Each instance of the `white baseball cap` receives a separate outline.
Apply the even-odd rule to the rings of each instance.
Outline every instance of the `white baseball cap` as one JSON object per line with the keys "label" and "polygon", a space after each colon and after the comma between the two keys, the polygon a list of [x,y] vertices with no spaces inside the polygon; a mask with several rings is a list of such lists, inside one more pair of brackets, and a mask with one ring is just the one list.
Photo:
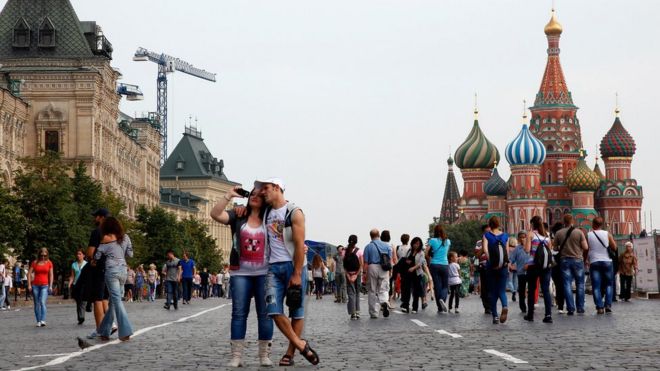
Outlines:
{"label": "white baseball cap", "polygon": [[285,189],[285,184],[283,180],[281,178],[277,177],[273,177],[263,180],[257,180],[253,183],[255,188],[260,188],[265,184],[273,184],[279,186],[279,187],[284,193]]}

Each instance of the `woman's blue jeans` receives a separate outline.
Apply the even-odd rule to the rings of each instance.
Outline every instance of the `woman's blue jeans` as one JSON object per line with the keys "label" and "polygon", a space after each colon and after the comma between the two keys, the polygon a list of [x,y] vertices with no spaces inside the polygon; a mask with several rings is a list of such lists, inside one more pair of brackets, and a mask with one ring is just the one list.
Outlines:
{"label": "woman's blue jeans", "polygon": [[486,278],[490,280],[488,287],[490,290],[490,305],[493,318],[498,317],[497,304],[498,298],[501,302],[502,308],[507,308],[508,306],[506,291],[506,288],[509,275],[508,268],[505,266],[499,269],[487,269],[488,277]]}
{"label": "woman's blue jeans", "polygon": [[430,264],[430,272],[432,277],[434,288],[434,294],[437,305],[439,310],[441,310],[439,300],[442,300],[446,302],[448,293],[448,265],[434,264]]}
{"label": "woman's blue jeans", "polygon": [[122,299],[124,292],[124,286],[127,276],[127,269],[124,265],[123,267],[107,267],[105,273],[105,280],[109,293],[109,305],[108,310],[105,315],[99,329],[99,336],[110,337],[113,322],[116,316],[118,328],[118,336],[122,338],[133,334],[132,327],[123,304]]}
{"label": "woman's blue jeans", "polygon": [[32,289],[34,301],[34,309],[35,317],[37,322],[46,321],[47,310],[46,305],[47,300],[48,296],[48,285],[44,285],[34,286],[33,284]]}
{"label": "woman's blue jeans", "polygon": [[229,289],[231,290],[232,306],[231,331],[231,340],[241,340],[245,339],[248,317],[252,298],[254,298],[257,315],[258,329],[258,336],[259,340],[272,340],[273,332],[273,320],[267,315],[266,306],[266,275],[251,276],[231,275]]}
{"label": "woman's blue jeans", "polygon": [[[612,304],[614,279],[613,268],[613,262],[598,261],[590,264],[590,272],[594,302],[597,309],[610,308]],[[603,298],[601,292],[602,285],[606,286],[604,304],[603,303]]]}

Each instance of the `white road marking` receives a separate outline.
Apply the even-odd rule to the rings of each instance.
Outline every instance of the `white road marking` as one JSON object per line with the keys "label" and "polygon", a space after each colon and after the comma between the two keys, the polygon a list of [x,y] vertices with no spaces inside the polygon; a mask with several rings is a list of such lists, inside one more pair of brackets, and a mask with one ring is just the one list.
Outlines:
{"label": "white road marking", "polygon": [[508,361],[518,364],[526,364],[529,362],[514,357],[508,354],[492,349],[485,349],[484,352],[500,357]]}
{"label": "white road marking", "polygon": [[456,333],[452,333],[448,332],[445,330],[436,330],[439,334],[446,335],[447,335],[453,338],[462,338],[462,335]]}
{"label": "white road marking", "polygon": [[415,319],[411,319],[411,321],[421,327],[428,327],[425,323],[419,320]]}
{"label": "white road marking", "polygon": [[58,354],[43,354],[31,355],[27,355],[23,356],[26,358],[43,357],[54,357],[61,356],[69,354],[70,353],[60,353]]}
{"label": "white road marking", "polygon": [[[22,368],[15,370],[16,371],[25,371],[59,365],[66,362],[71,359],[79,356],[87,352],[90,352],[108,346],[121,343],[119,339],[110,341],[92,346],[86,349],[62,355],[44,364],[40,365]],[[229,304],[223,304],[212,308],[204,310],[195,314],[172,321],[140,329],[134,332],[131,337],[133,338],[140,335],[155,329],[168,326],[175,323],[185,322],[185,321],[222,308]]]}
{"label": "white road marking", "polygon": [[402,314],[403,314],[403,312],[396,310],[392,310],[393,313]]}

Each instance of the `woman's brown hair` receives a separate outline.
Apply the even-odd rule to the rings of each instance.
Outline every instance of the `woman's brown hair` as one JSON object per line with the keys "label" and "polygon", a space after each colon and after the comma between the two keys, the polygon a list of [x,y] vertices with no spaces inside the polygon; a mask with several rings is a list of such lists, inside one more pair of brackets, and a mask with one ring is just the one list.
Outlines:
{"label": "woman's brown hair", "polygon": [[115,236],[119,244],[123,243],[124,235],[124,230],[119,220],[114,217],[110,216],[111,217],[106,217],[103,221],[101,225],[101,232],[103,236],[111,234]]}
{"label": "woman's brown hair", "polygon": [[315,253],[312,263],[312,265],[314,269],[318,269],[322,267],[323,265],[323,261],[320,255],[316,254]]}
{"label": "woman's brown hair", "polygon": [[488,225],[491,229],[491,230],[500,228],[500,222],[498,217],[494,215],[495,216],[491,216],[488,221]]}
{"label": "woman's brown hair", "polygon": [[532,229],[538,231],[544,238],[546,235],[546,233],[542,218],[538,215],[531,218],[530,223],[532,227]]}
{"label": "woman's brown hair", "polygon": [[434,228],[433,233],[434,238],[439,238],[444,242],[447,238],[446,232],[445,232],[443,227],[441,224],[437,224]]}

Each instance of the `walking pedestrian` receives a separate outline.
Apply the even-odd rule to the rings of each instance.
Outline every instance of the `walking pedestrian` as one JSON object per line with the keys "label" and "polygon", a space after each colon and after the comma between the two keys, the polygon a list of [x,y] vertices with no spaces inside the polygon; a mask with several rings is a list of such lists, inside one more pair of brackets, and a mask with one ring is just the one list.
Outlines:
{"label": "walking pedestrian", "polygon": [[461,284],[459,292],[461,298],[467,297],[470,291],[471,275],[471,267],[470,262],[467,251],[461,249],[458,254],[458,258],[457,262],[460,268],[460,272]]}
{"label": "walking pedestrian", "polygon": [[34,310],[36,322],[36,327],[46,327],[47,303],[47,296],[52,293],[52,288],[54,281],[53,265],[49,258],[48,250],[45,247],[38,250],[38,257],[37,261],[33,261],[28,272],[28,291],[32,291],[34,302]]}
{"label": "walking pedestrian", "polygon": [[509,256],[509,268],[517,275],[518,289],[518,302],[520,310],[523,314],[527,314],[527,308],[526,293],[528,282],[525,266],[530,259],[529,255],[525,250],[525,245],[527,237],[527,231],[521,230],[517,236],[517,241],[518,243],[516,247]]}
{"label": "walking pedestrian", "polygon": [[[609,232],[602,229],[604,222],[603,217],[595,217],[592,222],[592,231],[589,232],[587,238],[589,248],[588,255],[594,303],[597,310],[597,314],[612,313],[611,307],[612,303],[614,282],[613,263],[610,254],[615,256],[616,244],[612,236]],[[602,291],[606,292],[603,299]]]}
{"label": "walking pedestrian", "polygon": [[316,299],[319,300],[323,298],[323,282],[325,275],[325,271],[326,267],[320,255],[315,254],[312,263],[312,274],[314,279]]}
{"label": "walking pedestrian", "polygon": [[368,301],[370,317],[373,319],[378,318],[378,312],[383,311],[383,317],[389,317],[389,271],[384,269],[383,264],[383,259],[387,259],[391,262],[392,251],[389,245],[380,240],[380,233],[376,228],[370,231],[371,242],[367,244],[364,250],[363,261],[363,271],[368,273],[365,275],[368,292]]}
{"label": "walking pedestrian", "polygon": [[182,304],[189,304],[192,296],[192,288],[193,278],[196,273],[196,265],[194,260],[189,257],[188,252],[184,251],[182,257],[182,259],[178,262],[181,266],[182,270],[181,286],[182,284]]}
{"label": "walking pedestrian", "polygon": [[85,320],[85,302],[82,295],[81,290],[73,290],[80,276],[80,273],[87,263],[84,258],[84,254],[83,250],[78,250],[76,253],[76,260],[72,263],[71,268],[71,273],[69,279],[69,291],[72,295],[76,302],[77,316],[78,325],[82,325]]}
{"label": "walking pedestrian", "polygon": [[97,337],[100,330],[101,323],[108,309],[109,303],[109,293],[106,286],[105,275],[105,259],[97,260],[94,257],[102,239],[101,226],[102,222],[108,217],[110,217],[110,212],[104,208],[100,208],[92,214],[96,228],[91,232],[86,253],[89,264],[86,265],[81,272],[82,276],[86,277],[86,282],[81,282],[85,285],[83,290],[86,301],[93,303],[93,309],[96,327],[94,331],[86,337],[93,339]]}
{"label": "walking pedestrian", "polygon": [[147,273],[147,282],[149,286],[149,301],[153,302],[154,301],[155,301],[157,291],[157,287],[158,273],[156,269],[156,265],[152,263],[152,264],[149,265],[149,269]]}
{"label": "walking pedestrian", "polygon": [[225,294],[225,298],[228,299],[232,298],[231,297],[231,275],[229,270],[228,267],[224,267],[223,282],[223,290]]}
{"label": "walking pedestrian", "polygon": [[[484,314],[491,315],[491,306],[490,293],[489,280],[487,276],[487,255],[484,251],[483,246],[483,239],[478,241],[477,242],[475,248],[475,263],[476,267],[475,272],[475,278],[478,278],[478,288],[477,290],[480,296],[484,310]],[[490,230],[488,224],[486,224],[481,227],[482,232],[482,236]]]}
{"label": "walking pedestrian", "polygon": [[[252,298],[254,298],[258,327],[258,353],[261,366],[273,366],[270,359],[273,331],[273,320],[267,315],[266,304],[266,276],[268,272],[266,229],[263,222],[266,205],[264,199],[256,189],[249,193],[246,210],[248,215],[238,218],[234,210],[226,211],[226,207],[232,198],[240,197],[237,191],[241,188],[237,186],[224,195],[211,211],[211,217],[216,221],[231,227],[233,244],[230,252],[231,286],[232,310],[230,342],[232,357],[228,364],[231,368],[243,366],[242,353],[245,346],[245,338],[247,327],[247,321]],[[218,292],[223,279],[222,275],[218,274],[216,281]]]}
{"label": "walking pedestrian", "polygon": [[454,313],[459,314],[460,293],[462,281],[461,274],[461,268],[458,262],[458,256],[455,251],[450,251],[448,255],[449,265],[449,273],[448,280],[450,292],[449,299],[449,314],[452,310],[452,304],[454,304]]}
{"label": "walking pedestrian", "polygon": [[135,288],[134,297],[137,301],[141,302],[143,298],[143,289],[145,281],[145,273],[143,264],[140,264],[137,269],[136,274],[136,284]]}
{"label": "walking pedestrian", "polygon": [[13,276],[14,298],[14,302],[16,303],[18,299],[18,296],[20,296],[20,290],[21,288],[25,289],[25,286],[23,286],[21,281],[22,271],[21,265],[20,261],[17,260],[14,265],[13,272]]}
{"label": "walking pedestrian", "polygon": [[348,237],[348,244],[343,259],[343,267],[346,273],[347,295],[348,295],[347,308],[348,313],[351,317],[351,320],[356,320],[360,318],[360,295],[359,278],[362,265],[361,259],[357,253],[357,246],[358,238],[354,234]]}
{"label": "walking pedestrian", "polygon": [[[269,268],[266,287],[267,311],[281,332],[289,341],[288,349],[280,361],[279,366],[292,366],[294,362],[294,353],[297,349],[303,357],[313,365],[317,365],[320,360],[316,351],[311,348],[309,341],[301,338],[304,327],[304,296],[306,281],[306,271],[305,222],[303,211],[284,198],[285,187],[283,181],[278,178],[271,178],[264,181],[255,181],[255,188],[259,188],[268,206],[264,219],[269,250]],[[284,296],[288,297],[289,315],[290,319],[284,315]]]}
{"label": "walking pedestrian", "polygon": [[[515,269],[511,269],[508,264],[508,270],[507,291],[511,291],[511,301],[516,302],[516,294],[518,290],[518,278]],[[507,250],[507,256],[510,257],[512,253],[518,245],[518,240],[514,237],[509,237],[508,245]]]}
{"label": "walking pedestrian", "polygon": [[[528,280],[527,307],[527,315],[523,318],[530,322],[534,320],[534,307],[535,293],[537,285],[539,281],[543,295],[545,310],[544,323],[553,323],[551,314],[552,298],[550,291],[551,271],[551,251],[549,247],[552,246],[551,240],[547,235],[541,216],[534,216],[530,221],[532,231],[529,238],[525,239],[525,251],[531,256],[525,266]],[[540,261],[534,261],[538,254]]]}
{"label": "walking pedestrian", "polygon": [[124,286],[125,295],[125,299],[128,303],[133,301],[133,293],[135,285],[135,280],[136,274],[134,270],[129,266],[128,266],[127,270],[127,274]]}
{"label": "walking pedestrian", "polygon": [[[508,305],[506,291],[506,287],[509,271],[507,250],[508,244],[508,234],[501,231],[499,218],[496,216],[491,216],[488,221],[489,230],[484,235],[482,241],[483,250],[486,255],[487,261],[487,278],[489,281],[491,308],[491,312],[493,319],[493,324],[497,324],[506,322],[508,315]],[[500,315],[498,317],[497,302],[499,298],[502,308]]]}
{"label": "walking pedestrian", "polygon": [[333,258],[335,261],[335,272],[336,294],[336,303],[346,303],[347,299],[347,290],[345,270],[343,266],[343,259],[345,255],[345,248],[341,245],[337,247],[337,255]]}
{"label": "walking pedestrian", "polygon": [[633,251],[633,243],[629,241],[625,243],[625,251],[619,258],[619,272],[621,291],[621,299],[628,303],[631,298],[631,289],[633,277],[638,270],[638,265],[637,258]]}
{"label": "walking pedestrian", "polygon": [[112,333],[113,323],[116,319],[118,327],[118,336],[121,341],[128,341],[133,333],[131,324],[122,301],[122,288],[124,288],[128,273],[128,267],[125,258],[133,256],[132,244],[129,236],[125,234],[121,224],[115,217],[106,217],[101,225],[102,239],[94,257],[97,261],[105,257],[105,273],[106,285],[110,294],[109,307],[101,323],[99,330],[99,336],[101,340],[107,341]]}
{"label": "walking pedestrian", "polygon": [[[584,254],[588,249],[588,245],[584,233],[573,225],[573,217],[570,213],[563,216],[563,228],[558,231],[555,235],[554,246],[558,252],[557,256],[560,269],[563,277],[563,287],[556,290],[563,290],[566,303],[567,315],[573,315],[576,310],[580,314],[585,313],[585,289]],[[574,299],[572,287],[573,282],[575,282],[576,293]]]}
{"label": "walking pedestrian", "polygon": [[29,297],[30,292],[31,291],[27,289],[28,287],[28,274],[30,263],[29,261],[25,261],[22,265],[21,280],[21,287],[24,289],[25,293],[25,301],[27,301],[31,300],[30,295]]}
{"label": "walking pedestrian", "polygon": [[[224,297],[222,287],[222,283],[223,277],[222,270],[221,270],[215,275],[216,289],[217,293],[217,297],[220,298]],[[235,270],[238,267],[234,267]],[[240,265],[238,268],[240,269]]]}
{"label": "walking pedestrian", "polygon": [[5,261],[0,261],[0,308],[1,310],[5,310],[4,304],[5,300],[4,283],[7,278],[7,269],[8,263]]}
{"label": "walking pedestrian", "polygon": [[[426,263],[425,255],[423,249],[423,243],[420,237],[414,237],[410,245],[410,254],[412,262],[412,266],[407,271],[411,284],[412,298],[412,313],[417,313],[420,299],[425,295],[423,283],[424,271],[424,267]],[[422,309],[425,309],[427,304],[423,302],[422,305]]]}
{"label": "walking pedestrian", "polygon": [[429,247],[427,250],[427,258],[430,263],[430,271],[432,278],[434,289],[434,295],[439,313],[446,313],[448,309],[446,303],[448,291],[448,264],[447,255],[452,243],[448,238],[442,224],[438,224],[434,227],[433,236],[429,241]]}
{"label": "walking pedestrian", "polygon": [[195,271],[193,277],[193,290],[192,297],[197,298],[201,297],[201,280],[200,273],[199,271]]}
{"label": "walking pedestrian", "polygon": [[162,272],[164,279],[166,294],[166,302],[163,308],[169,310],[172,305],[176,311],[178,309],[178,284],[181,279],[182,268],[179,264],[179,259],[175,257],[174,250],[170,249],[166,252],[167,260],[163,265]]}
{"label": "walking pedestrian", "polygon": [[[552,281],[555,288],[555,302],[558,314],[562,314],[566,313],[564,310],[564,305],[566,301],[564,290],[564,283],[563,274],[561,270],[560,261],[561,259],[557,248],[553,248],[552,252],[555,263],[550,270],[552,270],[551,275]],[[556,246],[556,233],[563,228],[563,222],[556,222],[551,229],[551,238]]]}
{"label": "walking pedestrian", "polygon": [[206,267],[205,266],[200,274],[201,282],[201,287],[202,297],[205,301],[208,297],[209,289],[209,278],[210,276]]}
{"label": "walking pedestrian", "polygon": [[[10,291],[13,286],[13,281],[11,273],[7,271],[3,286],[4,297],[4,301],[0,303],[0,306],[2,306],[3,310],[9,310],[11,309],[10,302]],[[8,261],[6,265],[7,267],[8,263]]]}

